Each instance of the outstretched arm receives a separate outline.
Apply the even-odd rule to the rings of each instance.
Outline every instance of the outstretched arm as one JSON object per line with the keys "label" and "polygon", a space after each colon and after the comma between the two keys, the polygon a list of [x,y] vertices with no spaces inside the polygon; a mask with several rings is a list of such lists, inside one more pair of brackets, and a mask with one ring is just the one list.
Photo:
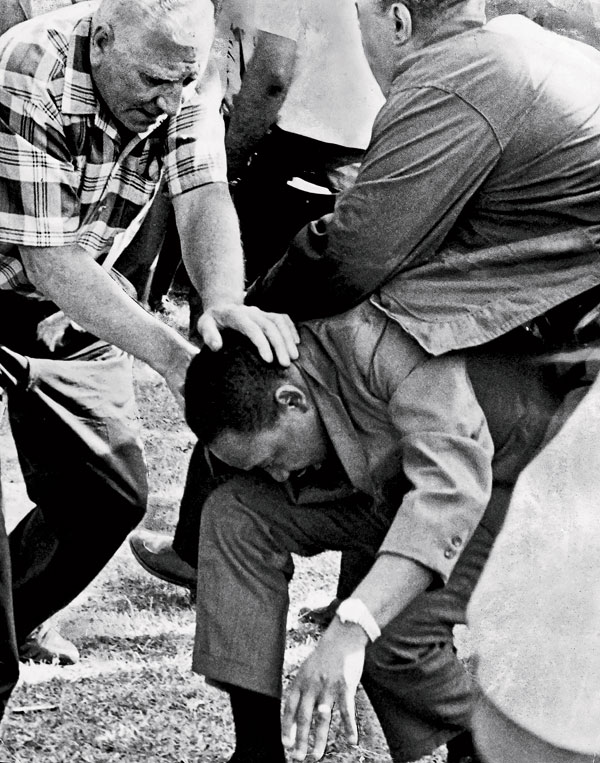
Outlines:
{"label": "outstretched arm", "polygon": [[196,351],[194,347],[176,332],[143,310],[110,276],[87,252],[77,245],[43,248],[20,246],[22,259],[28,277],[38,290],[53,301],[74,321],[89,332],[146,362],[165,378],[173,392],[180,400],[187,367]]}
{"label": "outstretched arm", "polygon": [[[308,738],[314,714],[316,724],[312,755],[318,761],[325,753],[333,705],[338,705],[347,739],[352,744],[358,744],[358,733],[355,715],[355,693],[363,671],[365,650],[370,640],[361,626],[350,623],[342,623],[336,616],[314,651],[300,667],[288,696],[282,721],[283,744],[292,750],[292,759],[303,760],[308,753]],[[412,600],[427,589],[433,578],[432,572],[409,558],[385,554],[379,556],[369,573],[351,596],[365,603],[380,629],[406,608]]]}

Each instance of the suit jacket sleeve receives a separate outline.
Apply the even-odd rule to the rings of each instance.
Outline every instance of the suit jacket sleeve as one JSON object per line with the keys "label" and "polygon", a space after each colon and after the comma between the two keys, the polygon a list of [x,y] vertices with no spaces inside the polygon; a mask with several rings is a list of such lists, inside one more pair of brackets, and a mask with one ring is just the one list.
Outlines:
{"label": "suit jacket sleeve", "polygon": [[[393,384],[393,361],[383,359],[380,381],[389,385],[389,413],[400,440],[401,462],[398,466],[409,485],[379,552],[402,555],[412,559],[435,572],[442,583],[447,581],[458,558],[482,518],[491,493],[493,445],[484,414],[476,398],[467,373],[464,360],[459,356],[446,356],[439,358],[428,358],[418,365],[394,389]],[[377,353],[379,358],[391,357],[384,344]]]}

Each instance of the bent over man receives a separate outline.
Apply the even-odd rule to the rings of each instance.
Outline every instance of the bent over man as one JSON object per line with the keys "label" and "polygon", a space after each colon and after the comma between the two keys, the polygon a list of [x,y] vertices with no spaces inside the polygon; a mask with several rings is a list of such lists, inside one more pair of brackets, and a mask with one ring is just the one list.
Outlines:
{"label": "bent over man", "polygon": [[300,359],[287,369],[267,367],[249,346],[233,339],[220,354],[201,353],[191,364],[186,386],[187,418],[213,463],[213,482],[205,487],[198,568],[198,616],[194,668],[229,691],[238,741],[232,761],[248,763],[283,761],[279,707],[289,580],[293,572],[291,552],[310,556],[326,549],[359,551],[372,567],[339,612],[295,680],[284,717],[284,734],[296,760],[308,752],[308,734],[313,710],[318,721],[313,752],[317,760],[324,752],[332,707],[337,702],[352,740],[357,741],[352,699],[360,676],[379,717],[395,762],[415,761],[450,739],[451,761],[459,761],[469,746],[467,731],[475,693],[469,677],[453,650],[452,625],[464,621],[464,609],[501,523],[514,480],[539,444],[556,404],[539,371],[522,357],[488,354],[429,356],[386,313],[367,302],[343,315],[301,325]]}
{"label": "bent over man", "polygon": [[[174,202],[187,267],[206,308],[198,327],[204,341],[215,349],[220,346],[219,326],[229,325],[250,334],[268,361],[273,359],[270,341],[282,363],[295,353],[293,331],[287,319],[243,307],[243,265],[237,223],[226,184],[222,123],[218,114],[220,90],[207,63],[213,32],[213,5],[207,0],[104,0],[79,3],[25,22],[0,37],[0,342],[11,349],[2,353],[3,377],[14,434],[30,497],[37,506],[10,535],[10,554],[2,548],[0,699],[4,705],[17,676],[15,642],[23,639],[32,629],[71,600],[96,575],[143,513],[146,499],[145,464],[135,424],[129,353],[149,363],[179,396],[187,367],[195,349],[175,332],[146,313],[110,275],[110,265],[144,213],[163,174]],[[41,323],[59,306],[83,331],[68,328],[56,353],[38,338]],[[13,581],[11,602],[10,560]]]}

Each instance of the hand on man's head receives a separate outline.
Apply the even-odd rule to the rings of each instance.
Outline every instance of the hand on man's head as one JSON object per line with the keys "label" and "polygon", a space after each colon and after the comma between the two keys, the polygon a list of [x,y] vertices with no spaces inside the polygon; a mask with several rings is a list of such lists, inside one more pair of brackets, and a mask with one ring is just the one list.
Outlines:
{"label": "hand on man's head", "polygon": [[282,366],[287,366],[298,357],[297,345],[300,340],[296,327],[290,318],[284,314],[264,312],[255,306],[227,304],[207,309],[198,321],[197,329],[203,341],[213,351],[221,349],[222,343],[220,329],[231,328],[240,332],[249,338],[257,348],[261,357],[267,362],[273,362],[274,356]]}

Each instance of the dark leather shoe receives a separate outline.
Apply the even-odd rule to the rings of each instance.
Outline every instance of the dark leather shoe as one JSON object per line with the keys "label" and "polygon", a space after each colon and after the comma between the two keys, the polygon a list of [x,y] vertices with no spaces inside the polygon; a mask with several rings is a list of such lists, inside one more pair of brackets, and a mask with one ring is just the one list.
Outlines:
{"label": "dark leather shoe", "polygon": [[447,744],[448,755],[447,756],[447,763],[483,763],[475,750],[470,732],[466,731],[451,739]]}
{"label": "dark leather shoe", "polygon": [[129,542],[132,553],[138,562],[147,572],[164,581],[190,589],[196,589],[197,574],[196,569],[183,560],[175,551],[172,546],[173,538],[167,534],[143,529],[139,529],[129,537]]}
{"label": "dark leather shoe", "polygon": [[62,636],[56,629],[46,626],[42,626],[30,634],[27,638],[19,647],[19,659],[23,662],[32,662],[38,664],[48,664],[73,665],[79,661],[79,654],[77,646]]}

